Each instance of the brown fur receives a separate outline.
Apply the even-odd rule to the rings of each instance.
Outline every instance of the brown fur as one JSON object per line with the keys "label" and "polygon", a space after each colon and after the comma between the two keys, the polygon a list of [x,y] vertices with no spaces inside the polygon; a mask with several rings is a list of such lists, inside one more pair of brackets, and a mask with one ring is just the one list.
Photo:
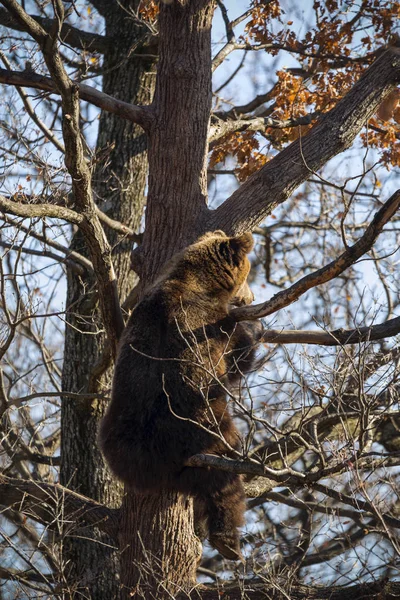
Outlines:
{"label": "brown fur", "polygon": [[156,283],[148,291],[131,315],[121,341],[114,377],[112,399],[100,428],[100,445],[113,473],[128,485],[139,491],[155,492],[161,489],[172,489],[195,496],[197,519],[205,521],[211,544],[228,558],[237,559],[241,556],[237,527],[243,524],[245,501],[242,482],[239,475],[214,469],[184,467],[188,457],[200,453],[230,456],[233,449],[240,449],[240,439],[227,408],[226,387],[238,382],[242,374],[251,368],[254,352],[251,347],[260,334],[260,323],[235,323],[228,313],[230,303],[250,303],[253,298],[246,281],[250,266],[247,256],[253,245],[251,233],[229,238],[221,231],[207,234],[172,260]]}

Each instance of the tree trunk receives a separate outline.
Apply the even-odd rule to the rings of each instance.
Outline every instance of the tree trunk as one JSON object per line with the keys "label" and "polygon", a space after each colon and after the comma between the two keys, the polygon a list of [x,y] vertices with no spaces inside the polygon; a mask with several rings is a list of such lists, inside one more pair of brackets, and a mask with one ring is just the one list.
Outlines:
{"label": "tree trunk", "polygon": [[[139,251],[135,253],[135,267],[140,274],[143,289],[152,282],[167,259],[204,232],[207,213],[207,180],[206,173],[207,141],[211,107],[211,25],[215,4],[212,0],[192,0],[186,3],[161,3],[159,21],[159,61],[153,106],[156,122],[149,134],[149,182],[144,239]],[[138,597],[159,599],[177,594],[179,590],[187,590],[195,584],[196,570],[201,554],[199,541],[194,534],[192,501],[178,494],[165,492],[154,496],[126,495],[123,503],[119,545],[121,549],[121,579],[125,598]]]}
{"label": "tree trunk", "polygon": [[174,597],[181,592],[188,593],[196,582],[196,571],[202,555],[202,546],[199,540],[194,536],[192,499],[178,494],[144,495],[126,493],[121,510],[120,535],[122,598],[127,600],[133,597],[157,600]]}
{"label": "tree trunk", "polygon": [[159,21],[159,61],[153,106],[155,115],[155,123],[149,134],[149,183],[146,213],[146,225],[143,242],[136,254],[136,267],[145,285],[153,281],[163,264],[176,252],[195,240],[205,229],[208,215],[207,202],[207,166],[208,136],[212,98],[211,75],[211,24],[215,5],[213,0],[193,0],[186,3],[161,3]]}
{"label": "tree trunk", "polygon": [[[100,117],[97,147],[100,157],[93,176],[93,188],[96,202],[108,216],[122,222],[137,232],[142,218],[147,170],[146,139],[140,128],[112,114],[103,112]],[[61,427],[62,432],[60,481],[65,485],[111,507],[119,506],[123,489],[109,473],[98,448],[96,439],[98,423],[105,410],[108,400],[79,401],[63,398]],[[101,367],[94,372],[95,365],[100,366],[104,345],[104,335],[95,333],[101,327],[96,305],[94,281],[78,280],[75,274],[69,271],[67,298],[68,315],[66,331],[63,376],[63,389],[76,392],[88,391],[109,392],[112,371]],[[131,21],[121,6],[109,5],[105,11],[106,32],[111,41],[104,56],[103,91],[124,101],[139,104],[150,104],[154,79],[151,61],[131,52],[143,34],[143,30]],[[110,600],[119,598],[119,563],[114,542],[97,530],[73,530],[65,543],[64,562],[67,561],[68,582],[74,582],[71,596],[86,597],[96,600]],[[135,282],[130,266],[131,240],[122,239],[112,230],[107,230],[107,236],[114,249],[113,261],[119,284],[120,298],[125,298]],[[74,235],[72,247],[87,255],[81,234]]]}

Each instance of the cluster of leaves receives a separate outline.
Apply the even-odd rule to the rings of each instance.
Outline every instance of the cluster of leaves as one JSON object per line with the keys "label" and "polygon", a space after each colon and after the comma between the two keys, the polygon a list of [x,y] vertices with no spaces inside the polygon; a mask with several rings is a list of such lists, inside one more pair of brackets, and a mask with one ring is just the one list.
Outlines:
{"label": "cluster of leaves", "polygon": [[140,16],[145,22],[153,24],[155,23],[158,17],[159,11],[159,4],[154,0],[140,0],[138,11]]}
{"label": "cluster of leaves", "polygon": [[268,155],[260,150],[260,136],[255,135],[253,131],[237,132],[223,136],[215,146],[211,154],[209,163],[210,169],[219,163],[223,163],[227,155],[235,156],[238,165],[237,174],[239,180],[244,181],[249,175],[257,170],[268,161]]}
{"label": "cluster of leaves", "polygon": [[[296,29],[301,30],[299,22],[294,23],[283,9],[279,0],[264,3],[260,0],[253,0],[253,10],[240,41],[274,55],[290,56],[297,59],[298,67],[277,69],[276,80],[269,94],[262,115],[282,121],[297,119],[306,115],[317,115],[329,111],[345,95],[375,58],[378,52],[388,44],[397,43],[393,34],[400,15],[400,3],[377,0],[364,0],[358,4],[344,0],[314,0],[309,18],[309,25],[304,35],[296,34]],[[237,134],[227,135],[213,150],[211,161],[214,165],[228,155],[233,155],[236,159],[239,178],[243,180],[260,167],[285,145],[307,132],[310,126],[276,128],[266,127],[264,132],[252,132],[253,143],[246,137],[247,154],[240,147],[240,152],[235,150],[242,136]],[[400,111],[398,107],[399,95],[392,97],[390,110],[377,115],[370,123],[373,131],[363,135],[361,139],[365,146],[372,146],[382,151],[382,160],[386,165],[400,166]],[[260,133],[266,140],[260,152]]]}

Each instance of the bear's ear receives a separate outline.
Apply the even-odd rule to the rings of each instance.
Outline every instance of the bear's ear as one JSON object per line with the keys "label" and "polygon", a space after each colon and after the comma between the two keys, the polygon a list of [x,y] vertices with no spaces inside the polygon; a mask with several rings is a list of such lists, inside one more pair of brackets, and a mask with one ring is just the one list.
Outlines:
{"label": "bear's ear", "polygon": [[253,248],[254,244],[253,236],[249,231],[240,235],[230,238],[230,245],[233,251],[239,253],[244,253],[248,254]]}
{"label": "bear's ear", "polygon": [[201,242],[203,242],[211,238],[219,237],[226,238],[227,238],[226,234],[221,230],[214,230],[216,231],[211,231],[207,232],[200,237],[196,242],[196,243]]}

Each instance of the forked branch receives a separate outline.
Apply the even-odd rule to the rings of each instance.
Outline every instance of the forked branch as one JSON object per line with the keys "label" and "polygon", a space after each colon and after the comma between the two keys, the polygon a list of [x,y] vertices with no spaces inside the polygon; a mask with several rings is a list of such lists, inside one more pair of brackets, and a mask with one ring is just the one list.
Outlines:
{"label": "forked branch", "polygon": [[62,128],[65,147],[65,164],[71,178],[73,195],[76,208],[82,218],[79,224],[89,250],[91,260],[97,276],[100,305],[103,320],[112,349],[115,354],[119,337],[124,327],[124,323],[120,307],[116,279],[111,257],[111,249],[99,220],[92,194],[91,175],[90,168],[85,155],[80,126],[79,92],[77,84],[71,81],[66,72],[59,51],[58,42],[64,19],[64,6],[61,0],[53,0],[54,22],[49,34],[44,30],[42,26],[26,13],[16,0],[0,0],[22,28],[30,34],[40,47],[55,88],[61,96],[62,112]]}
{"label": "forked branch", "polygon": [[109,508],[86,497],[70,490],[60,485],[36,481],[23,480],[7,477],[0,475],[0,505],[14,508],[16,510],[45,525],[52,525],[57,517],[65,520],[94,525],[114,539],[118,537],[118,510]]}
{"label": "forked branch", "polygon": [[375,214],[374,218],[361,237],[356,243],[346,249],[340,256],[323,267],[301,279],[289,288],[278,293],[269,300],[260,304],[235,309],[230,312],[236,320],[254,320],[274,313],[298,300],[300,296],[315,286],[326,283],[337,277],[358,260],[363,255],[370,250],[385,225],[394,215],[400,206],[400,190],[397,190]]}
{"label": "forked branch", "polygon": [[[65,43],[79,49],[102,53],[105,52],[111,41],[103,35],[82,30],[74,27],[64,22],[61,31],[61,40]],[[0,9],[0,24],[6,27],[19,31],[25,31],[24,27],[16,20],[12,16],[6,9]],[[30,15],[45,31],[49,32],[54,26],[54,20],[37,15]]]}
{"label": "forked branch", "polygon": [[221,229],[230,235],[253,229],[279,205],[287,199],[297,187],[325,164],[331,158],[349,147],[357,135],[377,109],[383,100],[400,83],[400,48],[392,47],[382,53],[341,101],[329,112],[324,115],[305,137],[297,139],[252,176],[216,210],[210,214],[208,226],[209,230]]}
{"label": "forked branch", "polygon": [[31,204],[22,203],[12,200],[0,195],[0,210],[7,213],[26,218],[30,218],[37,217],[42,218],[47,217],[61,219],[74,224],[79,225],[83,220],[83,216],[71,209],[57,205],[43,203]]}
{"label": "forked branch", "polygon": [[[153,120],[152,112],[150,107],[144,107],[130,104],[113,97],[90,86],[77,82],[72,82],[76,87],[80,99],[88,102],[108,112],[116,114],[122,118],[137,124],[141,126],[145,130],[149,128]],[[36,89],[55,94],[60,94],[52,78],[31,72],[19,72],[0,68],[0,83],[16,86],[17,87],[22,86]]]}

